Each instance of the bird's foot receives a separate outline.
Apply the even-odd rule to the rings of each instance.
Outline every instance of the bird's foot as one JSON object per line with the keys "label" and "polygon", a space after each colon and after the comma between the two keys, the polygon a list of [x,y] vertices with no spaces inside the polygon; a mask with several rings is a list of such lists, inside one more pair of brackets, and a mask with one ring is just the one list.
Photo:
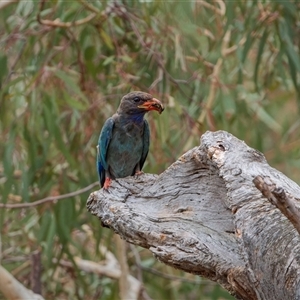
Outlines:
{"label": "bird's foot", "polygon": [[104,184],[103,188],[104,190],[108,190],[109,186],[110,187],[112,179],[110,178],[106,178]]}
{"label": "bird's foot", "polygon": [[136,171],[134,177],[137,178],[141,175],[145,173],[142,171]]}

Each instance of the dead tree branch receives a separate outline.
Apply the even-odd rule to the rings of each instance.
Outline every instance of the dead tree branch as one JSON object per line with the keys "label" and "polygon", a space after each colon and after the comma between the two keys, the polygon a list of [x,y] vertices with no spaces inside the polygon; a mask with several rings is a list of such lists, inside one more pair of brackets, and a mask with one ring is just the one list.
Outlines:
{"label": "dead tree branch", "polygon": [[111,228],[125,240],[148,249],[161,261],[176,268],[208,278],[221,284],[238,299],[294,300],[300,298],[300,236],[291,222],[273,205],[265,197],[254,185],[253,180],[256,176],[268,177],[277,186],[282,188],[295,203],[295,207],[299,207],[300,187],[280,172],[270,167],[262,154],[226,132],[206,132],[201,139],[201,145],[188,151],[160,175],[145,174],[136,179],[132,177],[115,180],[108,192],[100,190],[91,194],[87,203],[88,210],[99,218],[104,225]]}

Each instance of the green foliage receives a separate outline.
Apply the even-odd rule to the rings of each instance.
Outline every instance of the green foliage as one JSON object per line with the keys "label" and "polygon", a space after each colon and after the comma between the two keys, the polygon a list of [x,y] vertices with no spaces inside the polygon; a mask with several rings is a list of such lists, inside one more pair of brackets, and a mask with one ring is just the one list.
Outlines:
{"label": "green foliage", "polygon": [[[150,153],[145,165],[145,172],[161,173],[187,149],[198,144],[200,135],[207,130],[227,130],[266,154],[269,162],[292,178],[299,179],[299,109],[300,104],[299,5],[298,1],[185,1],[181,2],[147,1],[75,1],[21,1],[0,7],[0,128],[2,142],[0,146],[0,197],[2,203],[32,202],[48,196],[56,196],[78,190],[97,180],[95,166],[96,142],[103,122],[116,111],[121,96],[131,90],[149,91],[165,103],[166,111],[160,116],[153,114],[148,116],[152,134]],[[43,270],[42,280],[44,297],[62,299],[118,299],[118,289],[116,281],[86,273],[74,268],[72,272],[58,264],[61,259],[72,261],[73,255],[96,261],[102,260],[97,247],[101,244],[114,251],[111,244],[112,234],[101,227],[97,219],[86,212],[85,204],[89,191],[68,199],[47,203],[35,208],[21,209],[0,209],[1,249],[2,264],[16,275],[19,280],[28,285],[29,268],[25,267],[30,255],[35,250],[41,251]],[[147,292],[154,299],[231,299],[228,295],[216,285],[194,276],[177,271],[155,262],[147,250],[140,250],[142,262],[167,274],[184,278],[174,280],[142,271]],[[133,275],[136,268],[134,261],[128,261]],[[80,239],[83,234],[88,242],[84,244]]]}

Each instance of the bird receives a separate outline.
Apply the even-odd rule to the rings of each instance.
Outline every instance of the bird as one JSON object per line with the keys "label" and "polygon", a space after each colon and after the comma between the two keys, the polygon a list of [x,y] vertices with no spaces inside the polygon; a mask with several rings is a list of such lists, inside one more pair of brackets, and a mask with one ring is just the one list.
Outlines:
{"label": "bird", "polygon": [[133,91],[122,97],[116,113],[105,121],[99,136],[97,148],[97,166],[100,185],[104,190],[108,190],[112,180],[118,178],[123,178],[129,176],[140,175],[149,150],[150,140],[150,132],[148,122],[144,117],[147,112],[152,111],[157,111],[160,115],[164,109],[164,105],[150,94],[140,91]]}

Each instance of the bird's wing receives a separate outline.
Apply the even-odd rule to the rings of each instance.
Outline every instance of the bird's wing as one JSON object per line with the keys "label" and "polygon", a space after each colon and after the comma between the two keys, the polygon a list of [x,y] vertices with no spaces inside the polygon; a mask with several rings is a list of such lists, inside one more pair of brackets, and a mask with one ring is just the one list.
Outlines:
{"label": "bird's wing", "polygon": [[149,150],[150,140],[150,131],[148,123],[145,119],[144,121],[144,125],[143,140],[143,149],[141,158],[140,163],[140,170],[142,170],[143,166],[147,156]]}
{"label": "bird's wing", "polygon": [[107,151],[112,135],[114,125],[114,121],[113,118],[108,118],[104,124],[99,137],[97,148],[97,167],[100,183],[102,187],[104,185],[105,177],[105,171],[108,170],[108,166],[106,158],[107,156]]}

